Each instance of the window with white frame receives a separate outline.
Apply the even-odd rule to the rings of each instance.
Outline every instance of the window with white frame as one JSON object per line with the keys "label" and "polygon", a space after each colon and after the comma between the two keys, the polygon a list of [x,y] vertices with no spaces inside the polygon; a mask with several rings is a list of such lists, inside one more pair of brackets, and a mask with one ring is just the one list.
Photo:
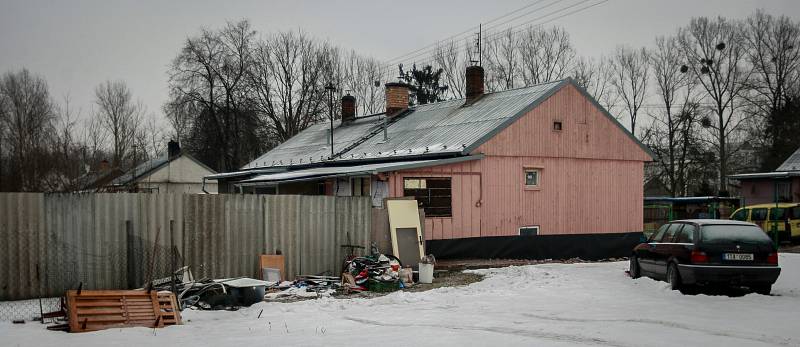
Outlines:
{"label": "window with white frame", "polygon": [[525,169],[524,173],[525,175],[525,186],[528,187],[537,187],[539,186],[540,176],[540,170],[538,169],[534,169],[528,168],[530,169]]}

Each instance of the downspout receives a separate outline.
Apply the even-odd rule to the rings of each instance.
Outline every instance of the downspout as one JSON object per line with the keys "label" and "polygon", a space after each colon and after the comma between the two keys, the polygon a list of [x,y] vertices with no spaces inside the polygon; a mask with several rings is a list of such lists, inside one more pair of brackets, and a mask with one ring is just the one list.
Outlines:
{"label": "downspout", "polygon": [[206,177],[203,177],[202,180],[202,185],[201,190],[206,194],[210,194],[206,189]]}

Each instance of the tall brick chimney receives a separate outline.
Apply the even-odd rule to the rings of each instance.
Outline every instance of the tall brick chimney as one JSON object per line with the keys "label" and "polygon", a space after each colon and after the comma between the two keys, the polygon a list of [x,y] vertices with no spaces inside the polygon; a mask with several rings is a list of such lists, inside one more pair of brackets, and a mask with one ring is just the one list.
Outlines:
{"label": "tall brick chimney", "polygon": [[110,168],[110,164],[108,160],[103,159],[103,160],[100,161],[98,171],[102,173],[108,172]]}
{"label": "tall brick chimney", "polygon": [[409,86],[406,84],[398,82],[385,83],[386,103],[386,116],[391,117],[396,115],[408,108],[409,102]]}
{"label": "tall brick chimney", "polygon": [[466,68],[466,103],[470,103],[474,101],[479,97],[484,94],[484,69],[480,66],[470,66]]}
{"label": "tall brick chimney", "polygon": [[348,94],[343,96],[341,100],[341,112],[342,122],[350,122],[355,120],[356,114],[356,98]]}
{"label": "tall brick chimney", "polygon": [[180,148],[179,143],[173,140],[169,140],[167,148],[168,152],[168,157],[171,158],[177,157],[181,153],[181,149]]}

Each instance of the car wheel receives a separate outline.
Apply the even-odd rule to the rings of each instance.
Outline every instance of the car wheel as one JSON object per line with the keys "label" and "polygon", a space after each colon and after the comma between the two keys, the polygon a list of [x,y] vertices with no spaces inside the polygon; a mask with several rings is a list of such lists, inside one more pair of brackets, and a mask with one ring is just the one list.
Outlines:
{"label": "car wheel", "polygon": [[629,273],[630,277],[634,279],[639,278],[641,275],[640,265],[637,257],[635,256],[631,256],[630,258]]}
{"label": "car wheel", "polygon": [[681,289],[682,284],[681,283],[680,275],[676,266],[675,263],[669,263],[667,271],[667,279],[671,289],[673,290],[677,290]]}
{"label": "car wheel", "polygon": [[758,285],[760,286],[755,286],[751,287],[752,291],[758,294],[765,295],[770,295],[772,285]]}

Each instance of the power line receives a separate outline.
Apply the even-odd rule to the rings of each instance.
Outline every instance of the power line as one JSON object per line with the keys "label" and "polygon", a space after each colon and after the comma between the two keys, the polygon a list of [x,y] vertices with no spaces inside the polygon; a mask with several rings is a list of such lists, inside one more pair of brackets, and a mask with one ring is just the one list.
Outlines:
{"label": "power line", "polygon": [[[388,79],[392,68],[401,62],[413,59],[417,57],[427,57],[427,59],[421,62],[429,65],[433,62],[435,53],[442,41],[437,42],[398,57],[408,57],[403,59],[392,58],[393,63],[387,64],[379,68],[378,79]],[[511,32],[511,36],[535,26],[531,24],[534,22],[573,8],[593,0],[582,0],[567,6],[563,7],[545,14],[515,25],[522,28],[518,30]],[[603,0],[592,4],[575,9],[571,11],[546,20],[535,25],[540,26],[568,16],[600,5],[610,0]],[[565,0],[558,0],[541,7],[528,11],[523,14],[501,23],[490,26],[490,28],[496,28],[539,10],[549,7]],[[509,15],[533,6],[542,2],[544,0],[540,0],[525,6],[521,8],[490,20],[492,22],[509,16]],[[487,43],[492,42],[500,38],[506,31],[504,30],[490,35],[482,41]],[[473,27],[458,34],[452,35],[445,40],[470,32],[474,27]],[[462,52],[466,47],[456,48],[456,53]],[[343,77],[345,79],[354,76],[350,74]],[[437,46],[431,49],[425,49],[432,46]],[[509,30],[514,29],[513,25]],[[420,53],[410,55],[417,52]],[[530,26],[524,27],[529,24]]]}
{"label": "power line", "polygon": [[[389,78],[390,71],[400,63],[409,60],[424,56],[432,56],[440,44],[444,41],[455,41],[456,36],[459,39],[469,37],[462,34],[471,33],[477,26],[463,31],[459,33],[425,46],[421,48],[394,58],[388,59],[390,60],[378,69],[382,72],[376,77],[383,78]],[[524,12],[523,14],[497,24],[489,26],[488,29],[495,28],[508,23],[535,12],[566,0],[556,0],[556,1],[534,9]],[[488,24],[512,15],[541,3],[546,0],[539,0],[532,3],[485,22]],[[573,7],[578,4],[566,7],[543,16],[537,17],[539,19],[556,13],[570,7]],[[351,77],[353,75],[348,75],[344,78]],[[456,51],[460,52],[462,49],[460,48]],[[584,3],[590,0],[583,0]]]}
{"label": "power line", "polygon": [[[402,60],[406,57],[414,53],[416,53],[430,47],[436,46],[442,41],[447,41],[463,35],[468,33],[471,34],[478,26],[473,26],[463,31],[433,43],[427,45],[423,47],[399,56],[387,60],[387,65],[392,65]],[[484,23],[486,24],[491,23],[498,20],[519,12],[544,1],[545,0],[539,0],[532,3],[522,7],[514,10],[503,15],[492,19]]]}
{"label": "power line", "polygon": [[[532,25],[532,23],[536,21],[588,2],[592,0],[583,0],[578,2],[551,12],[542,16],[537,17],[517,25],[517,27],[523,26],[523,28],[516,31],[511,32],[511,35],[517,34],[530,28],[536,26],[540,26],[565,17],[588,9],[610,1],[608,0],[603,0],[574,10],[549,19],[545,21]],[[434,60],[433,55],[436,49],[433,49],[411,57],[412,58],[419,56],[423,56],[427,53],[431,53],[426,60],[421,61],[421,63],[429,65]],[[498,39],[507,32],[502,31],[490,35],[484,42],[492,42]],[[455,52],[461,52],[464,48],[457,48]],[[524,26],[530,24],[530,26],[524,27]]]}
{"label": "power line", "polygon": [[[487,27],[486,30],[491,30],[508,23],[511,21],[521,18],[523,16],[529,15],[536,11],[544,9],[558,3],[565,1],[566,0],[558,0],[544,6],[534,9],[514,18],[513,19],[502,23]],[[546,17],[577,5],[583,3],[590,1],[591,0],[582,0],[579,2],[574,4],[549,13],[543,16],[540,16],[526,22],[517,25],[524,25],[533,21]],[[443,41],[439,41],[436,47],[424,51],[404,59],[405,60],[412,60],[418,57],[425,56],[432,56],[438,48],[438,45]],[[491,34],[485,39],[486,41],[490,38],[499,36],[503,32]],[[396,61],[393,63],[387,64],[387,66],[398,65],[396,64],[402,61]],[[460,52],[461,48],[456,51]]]}

